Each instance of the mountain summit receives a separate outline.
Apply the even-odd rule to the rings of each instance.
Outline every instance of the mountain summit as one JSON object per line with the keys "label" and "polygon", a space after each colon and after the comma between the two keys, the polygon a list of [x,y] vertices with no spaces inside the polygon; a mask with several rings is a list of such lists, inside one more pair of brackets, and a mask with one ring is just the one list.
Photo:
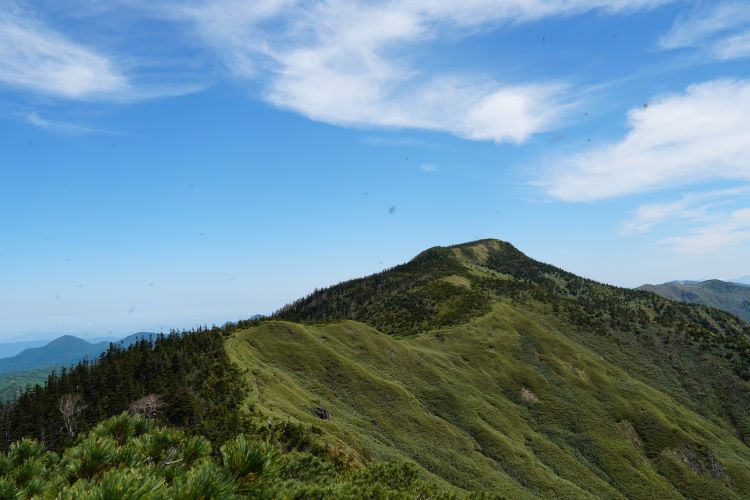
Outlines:
{"label": "mountain summit", "polygon": [[[259,410],[314,424],[364,456],[382,459],[400,457],[415,461],[431,474],[466,490],[488,488],[514,498],[531,496],[568,497],[742,497],[750,495],[750,324],[715,308],[671,301],[650,292],[603,285],[530,258],[505,241],[483,240],[465,244],[427,249],[409,262],[376,274],[319,290],[279,310],[271,319],[234,333],[226,344],[232,360],[252,372],[252,404]],[[330,417],[322,421],[312,409],[322,407]]]}
{"label": "mountain summit", "polygon": [[[410,462],[411,471],[451,494],[484,491],[510,498],[749,498],[750,490],[750,324],[715,308],[669,300],[650,292],[603,285],[530,258],[505,241],[485,240],[426,250],[406,264],[317,291],[264,318],[146,339],[127,349],[114,345],[97,361],[50,377],[46,387],[25,392],[11,405],[0,406],[0,423],[6,448],[20,437],[32,435],[60,451],[77,442],[91,444],[90,453],[98,452],[96,439],[77,440],[75,429],[89,429],[100,420],[151,401],[150,417],[217,441],[228,439],[242,429],[263,441],[279,444],[277,490],[281,496],[354,498],[319,481],[337,471],[360,469],[389,485],[416,475],[384,461]],[[78,422],[61,419],[61,402],[79,403]],[[171,452],[152,464],[172,463]]]}

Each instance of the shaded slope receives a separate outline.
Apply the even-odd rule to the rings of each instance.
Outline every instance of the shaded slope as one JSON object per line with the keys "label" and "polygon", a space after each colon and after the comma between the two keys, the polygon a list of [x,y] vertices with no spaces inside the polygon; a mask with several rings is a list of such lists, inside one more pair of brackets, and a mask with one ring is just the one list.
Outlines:
{"label": "shaded slope", "polygon": [[656,293],[668,299],[689,303],[701,304],[724,310],[741,318],[750,323],[750,286],[718,280],[709,280],[704,282],[694,283],[671,282],[659,285],[642,285],[639,289]]}

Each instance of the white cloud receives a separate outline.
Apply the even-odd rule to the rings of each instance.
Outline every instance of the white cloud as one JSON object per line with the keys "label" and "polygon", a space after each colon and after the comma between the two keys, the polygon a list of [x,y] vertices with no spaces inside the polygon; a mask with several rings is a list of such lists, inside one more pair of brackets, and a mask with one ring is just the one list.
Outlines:
{"label": "white cloud", "polygon": [[439,166],[437,164],[431,163],[425,163],[420,166],[420,170],[427,172],[435,172],[439,170]]}
{"label": "white cloud", "polygon": [[[594,10],[612,14],[656,7],[674,0],[441,0],[165,0],[157,3],[144,0],[93,0],[85,2],[69,2],[55,12],[94,24],[99,21],[110,23],[113,16],[121,16],[125,27],[135,26],[144,17],[187,26],[192,40],[180,39],[180,47],[207,47],[219,55],[231,76],[251,83],[268,102],[319,121],[346,126],[374,128],[405,128],[441,131],[474,140],[521,143],[534,134],[557,127],[571,104],[566,84],[552,81],[519,81],[508,74],[499,80],[486,75],[442,70],[416,56],[424,46],[444,37],[459,38],[501,26],[520,24],[554,16],[571,16]],[[17,13],[0,15],[0,82],[34,91],[74,99],[106,98],[123,101],[190,92],[205,87],[179,84],[165,89],[144,89],[136,74],[126,75],[110,57],[75,42],[38,21]],[[141,69],[144,62],[129,58],[129,66]],[[126,28],[119,28],[119,35],[127,36]]]}
{"label": "white cloud", "polygon": [[97,130],[79,124],[48,120],[40,116],[35,112],[25,113],[18,116],[25,122],[36,127],[53,132],[59,132],[65,134],[69,134],[73,135],[84,134],[91,132],[97,132]]}
{"label": "white cloud", "polygon": [[105,56],[72,41],[38,21],[12,11],[0,12],[0,82],[13,87],[66,98],[79,99],[86,99],[123,92],[128,89],[128,81],[121,71]]}
{"label": "white cloud", "polygon": [[229,0],[164,2],[153,4],[134,0],[142,9],[146,9],[159,16],[177,21],[187,21],[194,26],[196,33],[204,43],[220,50],[231,73],[240,78],[251,78],[256,76],[256,60],[267,50],[265,38],[269,35],[259,25],[265,21],[280,16],[295,6],[298,0]]}
{"label": "white cloud", "polygon": [[687,221],[693,224],[703,224],[727,219],[727,214],[719,210],[721,207],[744,200],[750,192],[750,186],[740,186],[735,188],[698,193],[690,193],[682,195],[679,200],[667,202],[645,204],[638,207],[633,213],[633,217],[622,225],[622,234],[635,235],[651,232],[656,226],[675,220]]}
{"label": "white cloud", "polygon": [[726,221],[704,225],[693,229],[686,235],[663,239],[663,243],[670,246],[675,252],[690,254],[707,254],[728,246],[750,241],[750,208],[744,208],[731,213]]}
{"label": "white cloud", "polygon": [[545,170],[543,177],[537,184],[553,197],[560,200],[574,202],[599,200],[703,181],[725,179],[750,180],[750,80],[717,80],[690,86],[681,94],[668,96],[655,100],[646,108],[635,108],[627,114],[630,130],[624,138],[618,142],[560,159],[554,168]]}
{"label": "white cloud", "polygon": [[645,233],[650,231],[656,226],[672,218],[686,216],[690,208],[690,203],[683,199],[678,201],[662,203],[653,203],[639,206],[634,212],[633,218],[623,224],[623,233],[627,235],[635,235]]}
{"label": "white cloud", "polygon": [[87,126],[74,123],[46,119],[35,112],[31,112],[18,115],[22,120],[41,129],[62,134],[77,135],[91,133],[108,133],[108,131],[99,129],[92,128]]}
{"label": "white cloud", "polygon": [[692,11],[689,15],[679,17],[669,32],[660,39],[659,44],[662,49],[697,48],[708,57],[724,60],[746,57],[750,56],[750,5],[745,1],[731,1],[727,2],[711,2],[709,8],[699,8]]}
{"label": "white cloud", "polygon": [[395,127],[443,131],[471,139],[522,143],[532,134],[547,130],[556,125],[566,110],[565,86],[555,82],[527,83],[497,81],[480,75],[448,74],[425,67],[406,55],[416,44],[425,44],[441,36],[463,36],[504,24],[528,22],[551,16],[573,15],[596,9],[613,12],[655,7],[670,0],[572,0],[565,2],[542,0],[410,0],[376,1],[354,0],[323,0],[315,2],[299,2],[292,0],[265,0],[253,3],[234,0],[213,0],[209,2],[171,3],[162,8],[162,15],[190,21],[199,37],[220,53],[234,77],[255,78],[261,73],[269,75],[263,82],[264,96],[271,103],[323,122],[356,127]]}
{"label": "white cloud", "polygon": [[716,43],[714,50],[714,54],[720,59],[726,60],[739,58],[750,57],[750,30],[726,38]]}

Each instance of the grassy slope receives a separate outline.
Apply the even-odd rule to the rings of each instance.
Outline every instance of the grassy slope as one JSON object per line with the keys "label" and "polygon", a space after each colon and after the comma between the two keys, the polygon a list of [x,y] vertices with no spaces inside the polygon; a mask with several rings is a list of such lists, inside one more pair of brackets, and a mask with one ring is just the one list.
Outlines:
{"label": "grassy slope", "polygon": [[[650,294],[602,286],[527,259],[510,246],[490,241],[421,255],[411,263],[385,273],[321,291],[285,310],[296,319],[332,320],[348,316],[374,324],[390,336],[354,320],[316,326],[274,321],[235,333],[226,343],[230,357],[246,370],[252,388],[251,403],[274,416],[315,423],[365,458],[411,458],[439,478],[465,489],[491,489],[515,498],[538,495],[565,497],[750,497],[750,450],[739,438],[747,408],[747,383],[740,378],[746,368],[746,329],[729,316],[707,308],[675,304]],[[325,406],[333,417],[322,421],[311,413],[316,404]],[[411,336],[395,338],[400,325]],[[459,304],[472,306],[469,318]],[[381,301],[396,305],[395,309],[382,308]],[[431,254],[439,265],[429,265]]]}
{"label": "grassy slope", "polygon": [[717,280],[710,280],[705,282],[693,284],[667,283],[659,285],[643,285],[640,289],[653,292],[670,299],[684,302],[702,304],[722,309],[750,322],[750,286],[744,286]]}
{"label": "grassy slope", "polygon": [[[253,384],[251,399],[256,406],[274,416],[314,423],[368,459],[410,458],[438,477],[466,489],[492,489],[516,498],[533,495],[580,497],[589,496],[677,498],[681,489],[693,496],[732,496],[736,493],[750,494],[750,450],[725,430],[683,407],[670,397],[646,385],[545,325],[508,305],[498,305],[493,312],[467,325],[405,339],[395,339],[354,321],[319,327],[272,321],[235,335],[227,343],[233,360],[247,369]],[[707,465],[714,455],[727,471],[727,477],[719,478],[694,473],[679,457],[692,451]],[[331,411],[331,420],[319,420],[311,411],[318,404]],[[523,399],[524,387],[538,400]]]}

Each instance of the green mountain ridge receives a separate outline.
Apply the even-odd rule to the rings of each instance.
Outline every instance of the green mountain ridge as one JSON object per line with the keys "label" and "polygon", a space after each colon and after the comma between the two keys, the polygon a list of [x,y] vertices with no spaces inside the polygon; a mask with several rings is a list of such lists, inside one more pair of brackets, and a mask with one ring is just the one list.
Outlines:
{"label": "green mountain ridge", "polygon": [[733,314],[750,323],[750,286],[742,283],[727,282],[719,280],[708,280],[701,282],[682,282],[678,281],[655,285],[642,285],[639,289],[656,293],[666,298],[687,303],[701,304],[724,310]]}
{"label": "green mountain ridge", "polygon": [[[506,242],[486,240],[463,245],[431,248],[407,263],[377,274],[320,290],[279,310],[272,320],[234,334],[226,345],[232,359],[247,370],[253,392],[248,401],[266,413],[316,424],[366,457],[412,459],[432,475],[466,490],[488,488],[514,498],[537,496],[588,497],[741,497],[750,495],[749,347],[750,327],[730,314],[712,308],[675,303],[651,293],[603,285],[531,259]],[[333,416],[322,422],[311,409],[323,405]]]}
{"label": "green mountain ridge", "polygon": [[[21,436],[30,436],[63,455],[101,462],[96,423],[143,404],[144,398],[159,402],[152,417],[161,424],[181,428],[194,440],[204,434],[215,448],[212,457],[223,456],[218,447],[242,433],[292,464],[264,486],[256,484],[250,497],[264,491],[275,498],[416,498],[461,497],[478,492],[509,498],[749,498],[750,490],[750,325],[735,316],[715,308],[672,301],[650,292],[603,285],[529,258],[511,245],[494,239],[429,249],[403,265],[314,292],[267,317],[139,341],[127,348],[113,345],[98,360],[49,377],[46,386],[27,391],[12,404],[0,406],[1,439],[11,461]],[[213,460],[208,477],[197,469],[143,468],[138,439],[96,472],[81,478],[65,475],[52,457],[46,473],[59,491],[126,486],[123,465],[146,481],[165,481],[164,488],[180,490],[189,476],[196,485],[225,485],[227,491],[240,491]],[[23,499],[34,491],[21,461],[10,474]],[[81,411],[66,419],[60,414],[63,401],[77,402]],[[378,475],[378,490],[361,490],[371,473]],[[184,452],[160,447],[165,457]],[[390,492],[386,485],[405,485]]]}

